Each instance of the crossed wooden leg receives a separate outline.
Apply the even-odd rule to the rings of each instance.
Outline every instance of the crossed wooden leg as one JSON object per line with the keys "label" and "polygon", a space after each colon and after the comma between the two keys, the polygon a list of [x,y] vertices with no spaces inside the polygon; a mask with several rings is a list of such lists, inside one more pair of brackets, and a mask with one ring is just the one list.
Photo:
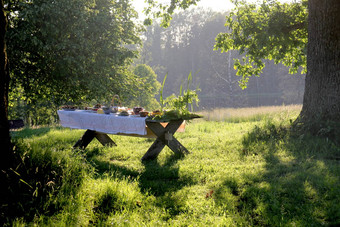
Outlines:
{"label": "crossed wooden leg", "polygon": [[146,121],[146,124],[149,129],[157,136],[157,138],[142,158],[142,160],[155,159],[166,145],[174,152],[181,155],[185,153],[189,153],[187,149],[173,136],[174,134],[183,122],[183,120],[179,120],[177,121],[170,121],[165,128],[158,122],[150,121]]}
{"label": "crossed wooden leg", "polygon": [[78,148],[85,149],[91,141],[95,138],[104,146],[117,146],[115,143],[107,134],[98,132],[91,130],[87,130],[84,134],[76,143],[73,147],[74,148]]}

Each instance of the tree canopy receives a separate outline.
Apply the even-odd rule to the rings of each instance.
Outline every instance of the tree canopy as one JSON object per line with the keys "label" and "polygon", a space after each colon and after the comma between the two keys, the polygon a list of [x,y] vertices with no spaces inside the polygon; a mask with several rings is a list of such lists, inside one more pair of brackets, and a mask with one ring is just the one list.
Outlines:
{"label": "tree canopy", "polygon": [[186,80],[188,73],[193,72],[193,88],[199,85],[201,91],[199,92],[200,104],[200,108],[241,107],[269,105],[298,104],[302,103],[302,99],[304,87],[304,75],[297,74],[291,75],[288,72],[288,68],[281,64],[274,64],[274,61],[265,60],[266,66],[261,76],[250,80],[245,90],[240,89],[238,81],[240,77],[236,76],[236,71],[233,66],[233,59],[241,59],[243,55],[240,55],[237,50],[231,50],[227,52],[214,51],[215,38],[220,33],[229,31],[224,26],[227,13],[219,13],[197,7],[183,11],[174,14],[169,27],[165,28],[161,28],[157,22],[148,27],[143,37],[144,45],[141,55],[141,61],[150,65],[160,77],[161,81],[165,74],[167,74],[167,82],[164,91],[165,97],[177,92],[182,82]]}
{"label": "tree canopy", "polygon": [[[225,51],[236,48],[245,57],[240,61],[235,60],[235,67],[242,78],[239,86],[245,88],[249,78],[253,75],[259,76],[265,65],[262,59],[272,59],[278,63],[282,63],[290,67],[292,73],[301,69],[302,72],[307,72],[304,97],[303,108],[296,123],[303,125],[306,130],[315,134],[325,131],[332,132],[333,136],[339,133],[338,126],[333,126],[339,124],[340,101],[339,84],[340,77],[339,70],[339,43],[338,39],[340,32],[339,26],[340,12],[340,2],[336,0],[323,1],[317,0],[302,0],[288,4],[281,4],[276,0],[262,0],[260,5],[246,3],[244,0],[230,0],[236,4],[235,10],[228,18],[226,25],[233,30],[220,34],[217,38],[215,48]],[[166,7],[161,6],[155,15],[163,18],[163,25],[172,18],[166,14],[171,13],[175,8],[180,7],[182,3],[196,4],[196,2],[175,0],[169,3]],[[149,0],[150,6],[154,6],[153,1]],[[188,8],[187,4],[184,4],[182,8]],[[336,133],[328,128],[335,129]]]}
{"label": "tree canopy", "polygon": [[240,87],[245,88],[249,79],[252,75],[259,76],[265,66],[264,59],[273,60],[276,64],[281,63],[290,68],[290,73],[297,73],[300,69],[302,73],[306,73],[307,36],[307,1],[282,4],[276,1],[263,1],[260,5],[247,3],[244,1],[234,1],[236,9],[227,16],[227,21],[225,25],[229,30],[229,32],[219,34],[216,38],[216,42],[215,49],[219,49],[224,52],[235,49],[239,51],[243,56],[241,60],[235,59],[234,66],[237,71],[237,75],[243,77],[240,81]]}
{"label": "tree canopy", "polygon": [[136,13],[131,6],[128,0],[117,1],[103,0],[93,1],[87,0],[61,1],[44,1],[40,0],[28,1],[23,0],[19,1],[5,1],[9,18],[9,27],[6,38],[7,38],[9,59],[11,63],[11,88],[17,87],[22,88],[24,97],[29,103],[41,99],[47,99],[55,103],[60,103],[68,101],[75,102],[90,100],[95,97],[96,99],[117,93],[122,93],[133,90],[132,88],[137,81],[133,74],[127,70],[127,66],[138,53],[132,50],[131,45],[140,44],[139,33],[141,28],[135,24]]}
{"label": "tree canopy", "polygon": [[141,83],[141,84],[137,89],[135,92],[137,93],[137,97],[132,99],[132,103],[131,104],[136,106],[140,106],[150,110],[159,108],[159,104],[155,97],[159,92],[159,90],[161,86],[160,82],[158,82],[157,77],[157,75],[151,67],[147,65],[143,64],[138,64],[134,69],[134,74],[140,79]]}
{"label": "tree canopy", "polygon": [[157,1],[153,0],[147,0],[148,6],[145,10],[145,15],[149,16],[144,22],[145,25],[150,25],[152,22],[152,17],[155,18],[162,18],[162,20],[161,25],[164,27],[168,27],[170,24],[171,19],[172,21],[172,15],[175,11],[177,9],[186,9],[190,7],[192,5],[197,5],[195,4],[201,0],[173,0],[169,3],[158,3]]}

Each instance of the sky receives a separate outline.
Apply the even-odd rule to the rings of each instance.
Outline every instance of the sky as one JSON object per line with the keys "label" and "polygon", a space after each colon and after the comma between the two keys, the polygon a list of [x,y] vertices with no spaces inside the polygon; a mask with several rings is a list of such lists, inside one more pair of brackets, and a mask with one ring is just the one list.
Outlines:
{"label": "sky", "polygon": [[[231,0],[200,0],[200,2],[198,2],[197,6],[206,8],[210,8],[215,11],[220,11],[224,12],[229,10],[233,8],[235,6],[229,1]],[[143,12],[142,12],[146,4],[144,1],[145,0],[133,0],[132,3],[138,13],[140,18],[143,18]],[[291,2],[294,0],[280,0],[280,2]],[[158,0],[158,2],[170,2],[167,0]],[[251,1],[255,1],[253,0],[248,0]]]}
{"label": "sky", "polygon": [[[196,5],[198,6],[206,8],[210,8],[215,11],[225,11],[229,10],[233,8],[233,4],[229,1],[231,0],[202,0]],[[143,17],[143,12],[142,12],[146,4],[144,1],[145,0],[133,0],[132,3],[139,15],[139,17]],[[165,0],[157,0],[160,2],[168,2]]]}

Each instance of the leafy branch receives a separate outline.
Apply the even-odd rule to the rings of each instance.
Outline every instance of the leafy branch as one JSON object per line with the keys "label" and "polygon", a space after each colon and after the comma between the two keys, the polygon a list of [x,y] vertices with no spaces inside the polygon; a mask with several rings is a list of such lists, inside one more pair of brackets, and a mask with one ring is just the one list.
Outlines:
{"label": "leafy branch", "polygon": [[162,114],[154,117],[153,119],[158,120],[174,120],[178,119],[189,120],[195,118],[199,118],[200,116],[189,111],[189,106],[193,106],[194,102],[198,106],[199,99],[197,93],[200,89],[192,90],[190,88],[190,84],[192,81],[192,74],[190,71],[187,81],[187,85],[186,90],[183,90],[183,84],[181,84],[179,93],[178,97],[174,94],[171,95],[164,100],[163,95],[163,91],[167,74],[164,78],[160,92],[160,100],[161,110]]}

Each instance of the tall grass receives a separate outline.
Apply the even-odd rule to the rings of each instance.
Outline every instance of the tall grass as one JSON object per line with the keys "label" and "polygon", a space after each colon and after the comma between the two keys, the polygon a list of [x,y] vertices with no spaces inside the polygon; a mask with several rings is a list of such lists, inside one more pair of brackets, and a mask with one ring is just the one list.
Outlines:
{"label": "tall grass", "polygon": [[[292,108],[287,113],[274,111],[255,121],[249,120],[250,114],[243,118],[238,115],[239,122],[196,120],[187,125],[185,133],[179,133],[174,136],[191,152],[182,158],[175,155],[166,147],[156,160],[144,162],[139,161],[153,141],[147,139],[118,136],[110,136],[119,146],[111,148],[101,146],[97,141],[91,142],[85,151],[72,150],[72,145],[77,141],[84,131],[59,128],[39,129],[14,132],[14,137],[20,141],[20,157],[25,158],[27,175],[21,175],[23,180],[42,191],[35,195],[33,189],[21,188],[16,195],[26,195],[15,200],[31,211],[27,216],[21,212],[8,217],[3,224],[8,225],[71,226],[218,226],[328,226],[340,224],[340,148],[327,139],[297,134],[290,128],[290,123],[297,115],[299,111]],[[48,181],[51,177],[55,180],[54,191]],[[38,167],[38,173],[45,177],[38,178],[35,174]],[[17,206],[9,204],[12,208],[20,210]],[[2,207],[2,213],[7,210]]]}
{"label": "tall grass", "polygon": [[301,111],[302,105],[289,105],[287,106],[283,105],[281,106],[265,106],[259,107],[237,108],[220,108],[209,110],[204,110],[200,112],[206,120],[211,121],[226,121],[235,123],[249,121],[259,121],[269,117],[276,117],[279,115],[288,115],[288,117],[292,117]]}

